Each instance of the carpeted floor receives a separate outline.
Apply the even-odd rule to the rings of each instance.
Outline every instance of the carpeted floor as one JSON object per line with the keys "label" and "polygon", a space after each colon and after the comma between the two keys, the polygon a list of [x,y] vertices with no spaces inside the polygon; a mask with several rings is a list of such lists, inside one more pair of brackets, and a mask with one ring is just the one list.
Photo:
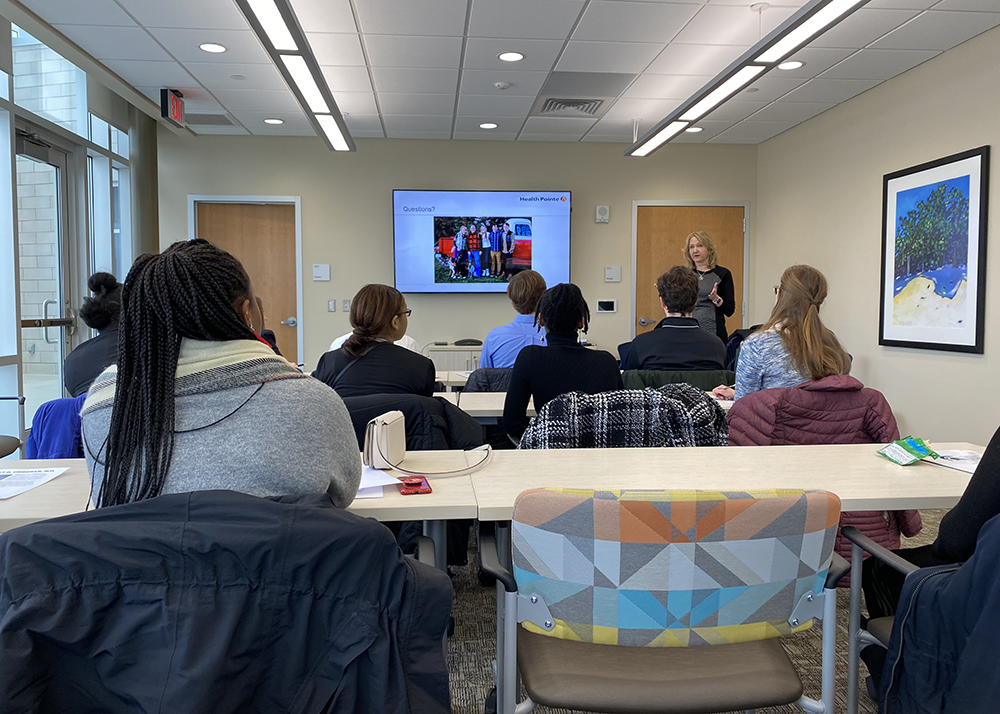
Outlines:
{"label": "carpeted floor", "polygon": [[[483,714],[486,695],[493,685],[492,663],[495,658],[495,589],[479,585],[475,553],[470,550],[469,565],[456,571],[454,579],[455,601],[453,612],[456,626],[454,636],[449,640],[448,659],[451,681],[452,703],[454,714]],[[821,666],[820,644],[821,628],[815,627],[803,633],[782,640],[784,647],[797,668],[808,696],[818,697],[820,692]],[[837,710],[842,711],[846,705],[848,592],[842,589],[838,596],[837,641]],[[924,529],[915,539],[903,539],[904,548],[933,542],[944,510],[921,511]],[[878,708],[863,692],[860,697],[860,713],[875,714]],[[801,713],[793,704],[788,706],[757,710],[770,714]],[[564,711],[539,706],[534,710],[540,714],[553,714]],[[866,674],[862,664],[862,678]]]}

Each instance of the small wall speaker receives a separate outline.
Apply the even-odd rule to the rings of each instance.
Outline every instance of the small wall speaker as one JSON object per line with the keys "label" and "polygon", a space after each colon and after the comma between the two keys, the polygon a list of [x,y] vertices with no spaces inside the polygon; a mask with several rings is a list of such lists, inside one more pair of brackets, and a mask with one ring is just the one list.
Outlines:
{"label": "small wall speaker", "polygon": [[609,223],[609,206],[600,206],[600,205],[596,207],[595,223]]}
{"label": "small wall speaker", "polygon": [[597,313],[617,313],[617,300],[597,300]]}

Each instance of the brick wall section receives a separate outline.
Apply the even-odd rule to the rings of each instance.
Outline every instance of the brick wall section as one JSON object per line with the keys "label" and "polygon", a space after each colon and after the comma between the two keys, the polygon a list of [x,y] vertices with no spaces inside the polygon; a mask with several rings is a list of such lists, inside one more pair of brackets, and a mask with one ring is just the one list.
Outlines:
{"label": "brick wall section", "polygon": [[75,66],[42,44],[30,44],[13,47],[14,75],[14,102],[30,111],[45,117],[66,128],[86,135],[86,127],[77,126],[80,94],[78,83],[80,72]]}

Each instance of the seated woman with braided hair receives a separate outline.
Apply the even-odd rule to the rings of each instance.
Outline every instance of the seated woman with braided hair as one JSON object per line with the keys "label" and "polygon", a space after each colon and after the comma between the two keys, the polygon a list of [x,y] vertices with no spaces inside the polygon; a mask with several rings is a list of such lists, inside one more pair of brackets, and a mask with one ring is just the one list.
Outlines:
{"label": "seated woman with braided hair", "polygon": [[361,288],[351,303],[350,320],[353,332],[341,348],[326,353],[321,357],[313,376],[330,386],[343,398],[375,394],[412,394],[431,398],[435,385],[435,370],[432,360],[393,343],[405,336],[410,313],[403,295],[393,287],[380,284],[370,284]]}
{"label": "seated woman with braided hair", "polygon": [[160,254],[138,257],[123,285],[119,362],[105,370],[92,385],[82,411],[82,433],[85,453],[92,480],[92,499],[97,508],[129,503],[165,494],[218,489],[232,490],[263,497],[307,493],[328,493],[339,508],[349,506],[357,492],[361,469],[356,437],[346,407],[337,395],[278,356],[257,335],[263,324],[250,279],[238,259],[203,240],[177,242]]}
{"label": "seated woman with braided hair", "polygon": [[535,316],[535,323],[546,330],[546,346],[530,345],[520,350],[514,364],[504,406],[503,421],[506,432],[512,439],[519,439],[530,423],[526,413],[529,400],[533,398],[536,411],[556,396],[575,390],[591,394],[620,389],[623,385],[617,359],[605,351],[587,349],[578,342],[578,331],[582,329],[586,333],[589,326],[590,310],[578,286],[564,282],[545,291],[540,298]]}

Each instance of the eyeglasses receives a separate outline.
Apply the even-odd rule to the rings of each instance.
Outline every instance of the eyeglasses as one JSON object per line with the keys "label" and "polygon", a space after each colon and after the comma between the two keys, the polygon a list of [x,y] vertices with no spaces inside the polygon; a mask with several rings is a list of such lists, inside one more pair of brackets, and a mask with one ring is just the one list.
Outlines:
{"label": "eyeglasses", "polygon": [[780,286],[778,285],[773,285],[773,291],[775,295],[777,295],[780,289]]}
{"label": "eyeglasses", "polygon": [[399,315],[406,315],[408,318],[412,313],[412,309],[407,309],[396,314]]}

